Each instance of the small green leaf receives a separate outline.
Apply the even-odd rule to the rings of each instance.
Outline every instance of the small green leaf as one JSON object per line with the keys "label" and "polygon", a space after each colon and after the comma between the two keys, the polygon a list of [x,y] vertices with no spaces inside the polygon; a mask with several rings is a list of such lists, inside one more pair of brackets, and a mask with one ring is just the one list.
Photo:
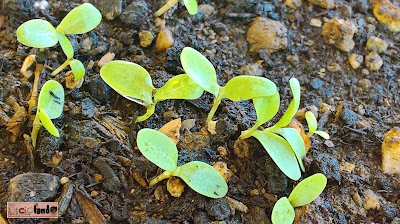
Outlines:
{"label": "small green leaf", "polygon": [[309,137],[316,131],[317,127],[317,121],[314,115],[311,111],[307,111],[305,114],[305,116],[308,126],[309,131],[307,135]]}
{"label": "small green leaf", "polygon": [[305,145],[303,140],[301,136],[297,130],[293,128],[279,128],[274,130],[274,133],[276,133],[280,135],[284,138],[285,138],[292,148],[296,156],[302,171],[305,172],[305,169],[303,164],[303,160],[306,155]]}
{"label": "small green leaf", "polygon": [[184,180],[186,184],[190,186],[193,190],[201,194],[211,198],[221,198],[225,196],[228,190],[228,186],[227,186],[226,182],[219,172],[211,166],[203,162],[196,161],[192,161],[177,168],[173,175],[179,177]]}
{"label": "small green leaf", "polygon": [[194,15],[198,12],[198,8],[197,1],[195,0],[183,0],[184,4],[188,11],[190,15]]}
{"label": "small green leaf", "polygon": [[155,102],[164,101],[162,100],[171,99],[186,99],[191,100],[199,98],[202,94],[203,94],[204,90],[192,81],[188,75],[184,74],[180,75],[178,75],[168,80],[166,84],[156,91],[154,98]]}
{"label": "small green leaf", "polygon": [[317,173],[301,181],[293,190],[289,196],[289,199],[288,199],[293,207],[297,207],[305,205],[310,203],[318,197],[323,191],[327,183],[327,179],[323,174],[319,173]]}
{"label": "small green leaf", "polygon": [[85,70],[84,65],[78,60],[74,59],[70,61],[69,65],[71,68],[74,75],[75,82],[81,79],[85,74]]}
{"label": "small green leaf", "polygon": [[[141,104],[152,104],[152,92],[154,88],[152,82],[151,78],[149,74],[146,69],[137,64],[119,60],[106,63],[101,69],[100,74],[103,80],[112,88],[127,99],[134,101]],[[139,99],[140,101],[136,100]]]}
{"label": "small green leaf", "polygon": [[30,47],[41,48],[45,48],[53,46],[57,44],[58,40],[57,32],[53,26],[47,21],[39,19],[33,19],[35,20],[30,20],[24,23],[18,27],[17,32],[17,37],[18,41],[25,45]]}
{"label": "small green leaf", "polygon": [[317,134],[321,136],[321,137],[325,139],[329,139],[330,138],[329,134],[324,131],[315,131],[315,134]]}
{"label": "small green leaf", "polygon": [[256,111],[257,119],[258,126],[259,126],[265,123],[275,116],[278,110],[279,110],[280,102],[280,98],[278,90],[276,93],[270,96],[264,97],[258,97],[253,99],[254,106]]}
{"label": "small green leaf", "polygon": [[47,116],[51,119],[53,119],[57,118],[61,115],[63,111],[64,99],[64,90],[61,84],[54,80],[48,80],[43,86],[40,92],[38,100],[38,104],[37,108],[44,111]]}
{"label": "small green leaf", "polygon": [[252,76],[248,76],[242,75],[243,76],[238,76],[231,79],[228,82],[225,86],[221,88],[220,93],[220,97],[229,99],[234,101],[245,100],[261,97],[270,96],[276,93],[277,91],[276,85],[271,81],[265,78]]}
{"label": "small green leaf", "polygon": [[185,72],[195,83],[206,91],[211,92],[214,96],[218,96],[220,86],[218,85],[216,76],[216,72],[213,66],[209,60],[199,52],[194,49],[189,47],[185,47],[182,51],[180,57],[183,68]]}
{"label": "small green leaf", "polygon": [[276,164],[284,174],[293,180],[297,180],[300,178],[301,174],[299,166],[295,156],[293,150],[288,142],[284,139],[276,134],[264,131],[255,130],[251,135],[259,140],[265,149]]}
{"label": "small green leaf", "polygon": [[90,31],[99,25],[101,21],[102,17],[100,11],[91,4],[89,3],[85,3],[71,10],[64,18],[56,29],[60,32],[66,34],[82,34]]}
{"label": "small green leaf", "polygon": [[40,121],[47,131],[51,134],[56,137],[59,137],[59,132],[57,128],[56,128],[52,122],[52,121],[48,116],[45,111],[39,108],[37,112],[37,115],[40,120]]}
{"label": "small green leaf", "polygon": [[271,218],[273,224],[292,224],[294,220],[295,216],[295,212],[293,207],[290,203],[288,199],[285,197],[283,197],[278,200],[274,206],[272,213]]}
{"label": "small green leaf", "polygon": [[158,131],[151,129],[146,128],[142,129],[138,132],[137,139],[137,144],[139,149],[144,156],[153,163],[159,167],[163,169],[168,171],[172,171],[176,170],[177,166],[178,152],[176,146],[170,138],[164,134]]}
{"label": "small green leaf", "polygon": [[74,51],[72,45],[69,40],[63,33],[57,32],[58,38],[58,40],[61,46],[63,51],[65,54],[67,58],[67,59],[71,59],[74,55]]}
{"label": "small green leaf", "polygon": [[293,96],[293,98],[289,105],[289,106],[284,114],[281,118],[273,127],[269,128],[271,130],[282,127],[287,126],[290,122],[297,111],[299,107],[300,101],[300,86],[299,81],[295,78],[291,78],[289,82],[290,82],[290,86]]}

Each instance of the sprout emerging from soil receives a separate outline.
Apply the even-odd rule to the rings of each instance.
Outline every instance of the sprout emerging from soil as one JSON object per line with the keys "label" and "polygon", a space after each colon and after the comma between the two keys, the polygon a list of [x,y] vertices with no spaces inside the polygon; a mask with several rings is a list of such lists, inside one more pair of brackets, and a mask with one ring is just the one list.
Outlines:
{"label": "sprout emerging from soil", "polygon": [[285,197],[280,198],[276,203],[273,209],[271,219],[273,224],[292,224],[295,217],[295,213],[294,208],[305,205],[310,203],[318,197],[322,192],[327,184],[327,180],[325,176],[321,173],[317,173],[305,179],[298,184],[293,190],[289,196],[289,198]]}
{"label": "sprout emerging from soil", "polygon": [[[194,15],[198,12],[198,8],[197,1],[195,0],[182,0],[190,15]],[[179,2],[179,0],[169,0],[166,4],[155,13],[154,12],[154,17],[159,17],[169,9]]]}
{"label": "sprout emerging from soil", "polygon": [[[252,136],[258,139],[273,160],[285,175],[294,180],[298,180],[301,175],[300,168],[304,173],[305,169],[302,161],[306,154],[305,145],[300,133],[295,128],[286,127],[291,121],[299,107],[300,101],[300,86],[299,81],[295,78],[290,78],[290,85],[293,95],[293,99],[290,103],[287,109],[279,121],[274,125],[261,131],[256,129],[261,125],[265,123],[275,116],[279,108],[280,102],[280,98],[278,92],[270,96],[257,98],[253,99],[254,104],[257,116],[257,123],[250,129],[242,132],[240,139],[245,139]],[[329,138],[328,134],[322,131],[316,131],[317,121],[311,112],[306,112],[306,118],[310,126],[309,137],[314,133],[320,134],[323,138]]]}
{"label": "sprout emerging from soil", "polygon": [[235,101],[254,99],[261,97],[270,97],[277,94],[277,89],[275,84],[266,78],[242,75],[242,76],[235,77],[228,81],[226,85],[222,87],[217,83],[216,72],[210,61],[199,52],[194,49],[189,47],[185,47],[182,52],[180,57],[183,68],[187,75],[199,86],[206,91],[209,92],[215,96],[213,106],[207,118],[207,124],[211,121],[222,99],[226,98],[230,100]]}
{"label": "sprout emerging from soil", "polygon": [[36,141],[38,133],[43,125],[48,131],[50,133],[54,136],[59,137],[59,131],[54,125],[51,120],[57,118],[61,115],[63,111],[64,99],[64,90],[61,84],[53,80],[48,80],[43,86],[41,90],[39,95],[37,109],[37,113],[33,123],[33,127],[31,135],[33,147],[37,146],[36,145]]}
{"label": "sprout emerging from soil", "polygon": [[[203,93],[203,89],[194,83],[187,74],[178,75],[170,79],[160,88],[156,90],[154,87],[150,76],[146,69],[139,65],[134,63],[118,60],[106,63],[101,69],[100,74],[103,80],[116,91],[124,97],[147,107],[147,110],[145,114],[137,118],[136,122],[144,121],[154,113],[157,102],[169,99],[184,99],[191,100],[199,98]],[[154,102],[152,97],[154,92]]]}
{"label": "sprout emerging from soil", "polygon": [[63,64],[52,72],[52,75],[56,75],[62,70],[69,65],[73,72],[75,81],[81,80],[85,73],[85,69],[83,65],[79,60],[73,59],[74,53],[72,45],[66,35],[69,34],[81,34],[86,33],[94,29],[100,22],[102,17],[100,12],[95,7],[89,3],[85,3],[70,11],[64,18],[58,27],[54,28],[48,21],[37,19],[30,20],[22,24],[17,30],[17,40],[26,46],[38,48],[45,48],[54,46],[59,42],[67,58]]}
{"label": "sprout emerging from soil", "polygon": [[225,196],[228,190],[228,187],[224,179],[218,171],[211,166],[203,162],[197,161],[193,161],[178,167],[177,165],[178,153],[176,146],[170,138],[161,132],[151,129],[143,129],[138,132],[137,141],[138,148],[146,158],[159,167],[165,170],[162,174],[158,176],[149,183],[150,187],[154,186],[155,184],[164,179],[174,176],[180,177],[185,183],[198,193],[211,198],[221,198]]}

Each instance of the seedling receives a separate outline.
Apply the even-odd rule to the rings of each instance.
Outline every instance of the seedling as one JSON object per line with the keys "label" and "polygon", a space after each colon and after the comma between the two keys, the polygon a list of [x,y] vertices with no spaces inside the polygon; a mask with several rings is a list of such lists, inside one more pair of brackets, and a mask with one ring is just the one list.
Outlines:
{"label": "seedling", "polygon": [[273,209],[271,219],[273,224],[292,224],[295,217],[295,213],[294,208],[302,206],[310,203],[318,197],[322,192],[327,184],[327,180],[325,176],[321,173],[317,173],[305,179],[298,184],[293,190],[289,196],[289,198],[285,197],[280,198],[276,203]]}
{"label": "seedling", "polygon": [[178,152],[175,144],[169,137],[162,133],[152,129],[143,129],[138,132],[137,139],[137,144],[140,151],[146,158],[159,167],[165,170],[163,173],[152,180],[149,185],[151,187],[160,181],[167,178],[174,176],[180,177],[185,183],[198,193],[211,198],[221,198],[225,196],[228,190],[228,187],[224,179],[218,171],[211,166],[203,162],[195,161],[190,162],[181,166],[177,166]]}
{"label": "seedling", "polygon": [[[293,128],[285,127],[289,124],[299,107],[300,99],[300,84],[296,78],[290,78],[290,85],[293,95],[293,99],[290,103],[289,106],[279,121],[274,125],[261,131],[255,129],[275,116],[279,108],[280,102],[279,93],[265,97],[260,97],[253,99],[254,104],[257,116],[257,122],[252,128],[243,132],[239,138],[241,139],[245,139],[252,136],[258,139],[273,160],[285,175],[294,180],[298,180],[301,175],[300,168],[304,173],[305,169],[302,161],[306,154],[304,141],[298,131]],[[310,126],[309,136],[314,133],[320,134],[323,138],[329,138],[328,134],[322,131],[316,131],[317,121],[311,112],[307,112],[306,115],[307,120]]]}
{"label": "seedling", "polygon": [[275,84],[271,81],[265,78],[245,75],[235,77],[228,81],[226,85],[222,87],[217,83],[216,71],[210,61],[199,52],[194,49],[186,46],[182,51],[180,58],[184,70],[189,77],[199,86],[206,91],[209,92],[215,96],[213,106],[207,118],[207,123],[211,121],[222,99],[225,98],[235,101],[253,99],[261,97],[269,97],[277,94],[277,89]]}
{"label": "seedling", "polygon": [[38,133],[42,126],[46,128],[48,132],[54,136],[59,137],[59,131],[54,125],[51,120],[57,118],[61,115],[63,111],[64,99],[64,90],[61,84],[53,80],[48,80],[43,86],[40,92],[38,100],[37,111],[33,124],[33,127],[31,135],[32,139],[32,143],[35,148],[36,144],[36,141]]}
{"label": "seedling", "polygon": [[[136,102],[148,108],[145,114],[137,118],[136,122],[144,121],[154,113],[155,107],[158,102],[169,99],[186,99],[190,100],[199,98],[203,93],[203,89],[194,83],[187,74],[178,75],[168,80],[166,84],[157,90],[154,87],[150,76],[146,69],[137,64],[119,60],[106,63],[101,69],[100,74],[104,81],[117,92],[129,100]],[[154,102],[153,99],[153,92],[154,94]]]}
{"label": "seedling", "polygon": [[[197,1],[195,0],[182,0],[190,15],[194,15],[198,12],[198,8]],[[159,17],[169,9],[179,2],[179,0],[169,0],[166,4],[155,13],[154,12],[154,17]]]}
{"label": "seedling", "polygon": [[57,28],[54,28],[48,21],[37,19],[30,20],[22,24],[17,30],[17,37],[18,41],[27,46],[31,47],[42,48],[51,47],[55,45],[59,42],[67,58],[63,64],[52,72],[52,75],[56,75],[67,66],[70,66],[74,74],[75,81],[81,80],[85,73],[85,69],[82,63],[78,59],[73,59],[74,53],[72,45],[66,36],[68,34],[82,34],[90,31],[96,27],[100,22],[102,17],[100,12],[95,7],[89,3],[85,3],[70,11],[61,22]]}

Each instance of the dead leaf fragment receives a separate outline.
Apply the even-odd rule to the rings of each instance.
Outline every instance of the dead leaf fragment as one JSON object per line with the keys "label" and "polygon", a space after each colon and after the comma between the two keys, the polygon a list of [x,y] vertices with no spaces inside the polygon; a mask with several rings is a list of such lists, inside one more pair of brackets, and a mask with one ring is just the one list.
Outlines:
{"label": "dead leaf fragment", "polygon": [[169,122],[159,129],[158,131],[166,135],[173,141],[175,145],[178,143],[180,135],[181,122],[181,118],[177,118],[179,119],[175,119]]}
{"label": "dead leaf fragment", "polygon": [[306,153],[307,153],[311,145],[311,141],[307,135],[305,133],[303,125],[295,118],[294,117],[287,127],[290,127],[296,129],[299,133],[303,140],[305,145],[305,149]]}
{"label": "dead leaf fragment", "polygon": [[100,68],[105,64],[113,60],[115,56],[115,54],[113,53],[107,52],[109,53],[106,54],[99,60],[98,65]]}
{"label": "dead leaf fragment", "polygon": [[14,103],[13,107],[14,111],[15,112],[13,116],[9,121],[6,126],[7,126],[6,130],[11,132],[12,134],[11,138],[10,136],[11,142],[15,143],[15,142],[21,131],[21,126],[24,122],[26,118],[27,114],[27,113],[24,107],[20,106],[18,103]]}
{"label": "dead leaf fragment", "polygon": [[80,79],[76,81],[75,82],[75,77],[73,72],[72,71],[68,71],[66,74],[65,83],[66,87],[70,89],[80,88],[82,86],[84,79],[84,77],[83,77]]}
{"label": "dead leaf fragment", "polygon": [[33,74],[32,71],[28,71],[28,69],[35,61],[35,59],[36,55],[30,55],[26,57],[20,70],[20,72],[23,76],[22,81],[27,81],[32,75]]}
{"label": "dead leaf fragment", "polygon": [[104,216],[103,215],[94,203],[86,197],[83,193],[78,190],[74,190],[74,194],[76,198],[80,209],[84,215],[87,222],[91,224],[106,224],[107,222]]}

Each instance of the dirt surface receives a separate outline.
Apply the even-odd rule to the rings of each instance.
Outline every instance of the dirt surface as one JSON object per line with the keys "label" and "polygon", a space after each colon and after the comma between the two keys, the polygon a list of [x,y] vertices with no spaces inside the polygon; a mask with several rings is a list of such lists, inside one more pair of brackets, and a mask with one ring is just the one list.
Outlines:
{"label": "dirt surface", "polygon": [[[327,141],[313,135],[311,148],[305,160],[306,172],[302,174],[303,178],[320,171],[328,177],[328,186],[318,199],[309,205],[296,209],[298,223],[399,223],[399,175],[385,175],[381,169],[381,144],[384,133],[400,123],[399,90],[399,35],[388,30],[387,26],[376,21],[372,13],[372,4],[365,0],[335,1],[336,7],[328,10],[306,2],[295,10],[284,5],[281,0],[270,1],[256,0],[200,0],[201,9],[197,15],[190,17],[181,2],[164,15],[166,27],[173,32],[174,46],[165,52],[155,52],[155,42],[148,48],[139,47],[139,32],[145,30],[156,36],[159,30],[152,15],[162,4],[159,0],[133,1],[104,1],[96,0],[96,4],[105,4],[105,9],[114,10],[120,15],[111,20],[104,18],[97,28],[84,35],[68,35],[75,49],[75,57],[86,65],[94,63],[93,67],[87,70],[82,88],[67,91],[63,115],[54,122],[60,133],[60,138],[53,137],[43,128],[38,135],[38,147],[34,150],[34,165],[29,155],[23,134],[31,135],[32,121],[25,119],[20,136],[12,143],[4,122],[0,123],[0,211],[5,218],[10,178],[29,172],[52,174],[58,178],[68,177],[74,190],[71,201],[63,216],[57,220],[9,220],[10,223],[83,223],[87,218],[79,200],[84,194],[96,204],[99,212],[92,214],[102,215],[111,223],[207,223],[215,221],[226,221],[216,223],[269,223],[270,215],[276,198],[289,195],[295,183],[282,174],[256,139],[247,139],[250,155],[241,159],[234,153],[233,146],[240,133],[255,123],[256,115],[250,101],[235,102],[223,100],[213,120],[218,119],[216,136],[205,132],[205,122],[213,97],[208,93],[193,101],[169,100],[158,103],[154,114],[146,121],[134,124],[135,117],[145,112],[145,108],[118,95],[101,80],[97,63],[107,52],[115,53],[115,58],[140,64],[149,71],[155,87],[160,87],[170,78],[183,72],[179,58],[181,50],[188,45],[203,53],[215,65],[219,84],[224,85],[230,78],[243,74],[260,75],[276,82],[281,96],[281,114],[292,98],[288,83],[290,77],[297,77],[302,87],[300,108],[317,108],[320,128],[328,132],[332,138]],[[179,164],[195,160],[211,163],[223,160],[234,174],[228,183],[229,187],[228,197],[244,203],[249,209],[247,213],[232,209],[227,199],[210,199],[198,194],[186,187],[181,197],[175,198],[168,194],[164,180],[152,188],[140,185],[136,177],[140,176],[147,183],[161,171],[142,156],[136,147],[136,133],[142,128],[159,128],[169,121],[179,117],[183,120],[195,119],[195,126],[182,130],[179,142]],[[66,69],[55,77],[51,77],[51,69],[59,66],[66,59],[59,45],[41,51],[21,45],[16,38],[16,28],[26,20],[43,17],[56,26],[67,13],[82,1],[49,1],[50,5],[44,9],[35,8],[32,0],[1,0],[0,21],[0,108],[10,119],[14,113],[12,101],[28,109],[27,100],[34,78],[22,82],[19,70],[25,57],[36,53],[38,62],[48,66],[40,76],[39,89],[48,79],[55,79],[64,85]],[[287,27],[287,48],[273,53],[263,50],[251,53],[246,33],[254,19],[259,16],[279,21]],[[324,42],[322,28],[309,25],[312,18],[320,19],[324,23],[335,17],[352,21],[359,30],[354,36],[355,47],[348,53]],[[389,42],[388,50],[382,53],[383,65],[378,71],[368,71],[363,62],[360,68],[354,70],[347,61],[350,53],[366,56],[370,51],[364,49],[369,36],[376,36]],[[60,196],[66,187],[59,186],[57,194],[52,196],[51,201]],[[227,156],[222,155],[218,147],[227,148]],[[97,174],[103,175],[104,181],[96,183]],[[61,162],[58,166],[53,159],[61,157]],[[265,127],[277,122],[275,117]],[[371,200],[376,202],[375,207],[368,204]]]}

